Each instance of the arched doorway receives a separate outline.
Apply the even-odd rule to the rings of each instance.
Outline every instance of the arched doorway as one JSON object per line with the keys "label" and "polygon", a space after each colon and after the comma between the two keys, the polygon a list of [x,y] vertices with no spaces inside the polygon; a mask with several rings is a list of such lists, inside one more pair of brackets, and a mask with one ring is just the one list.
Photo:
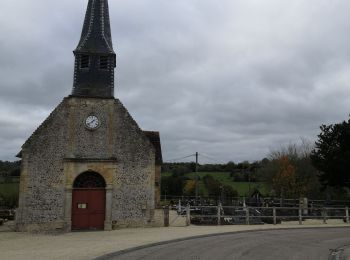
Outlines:
{"label": "arched doorway", "polygon": [[99,174],[95,172],[89,171],[81,174],[76,178],[73,185],[72,208],[72,230],[104,230],[105,212],[106,194],[105,190],[106,184],[104,178]]}

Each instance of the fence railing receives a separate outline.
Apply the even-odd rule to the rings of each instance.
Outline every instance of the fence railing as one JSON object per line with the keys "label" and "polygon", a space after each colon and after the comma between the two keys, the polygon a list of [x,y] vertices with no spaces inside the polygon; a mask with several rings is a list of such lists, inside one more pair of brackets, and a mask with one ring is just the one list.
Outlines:
{"label": "fence railing", "polygon": [[[181,205],[185,205],[189,204],[192,206],[203,206],[205,205],[216,206],[220,203],[226,206],[240,206],[245,205],[255,207],[299,207],[300,204],[305,204],[305,198],[297,198],[297,199],[273,197],[258,197],[260,198],[252,197],[227,197],[213,196],[209,197],[201,196],[196,197],[194,196],[182,196],[162,195],[161,200],[164,205],[171,203],[176,204],[180,201]],[[350,200],[323,200],[307,199],[307,203],[309,207],[346,207],[346,206],[350,207]]]}
{"label": "fence railing", "polygon": [[186,215],[186,224],[209,225],[224,225],[247,224],[247,225],[254,224],[279,224],[283,221],[298,221],[301,226],[306,219],[317,219],[322,220],[325,225],[329,219],[340,219],[349,224],[349,208],[347,207],[342,208],[336,207],[305,208],[297,207],[245,207],[225,206],[219,205],[217,206],[193,206],[187,205],[185,208],[177,210],[179,214]]}

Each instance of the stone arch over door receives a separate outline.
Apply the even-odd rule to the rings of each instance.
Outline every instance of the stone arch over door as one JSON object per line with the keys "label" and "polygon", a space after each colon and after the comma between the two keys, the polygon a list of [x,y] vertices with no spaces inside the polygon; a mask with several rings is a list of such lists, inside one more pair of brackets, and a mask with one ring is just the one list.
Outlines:
{"label": "stone arch over door", "polygon": [[96,172],[92,171],[86,171],[77,176],[73,183],[72,202],[72,215],[71,217],[72,223],[71,230],[103,230],[106,216],[106,184],[105,180],[102,175]]}

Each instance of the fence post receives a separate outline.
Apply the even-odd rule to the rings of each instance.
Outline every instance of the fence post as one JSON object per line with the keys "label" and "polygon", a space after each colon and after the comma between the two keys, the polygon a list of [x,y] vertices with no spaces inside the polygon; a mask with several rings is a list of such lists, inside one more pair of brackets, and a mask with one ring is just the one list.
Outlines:
{"label": "fence post", "polygon": [[324,208],[322,209],[323,223],[326,224],[327,224],[326,219],[327,221],[326,216],[327,218],[326,213],[326,208]]}
{"label": "fence post", "polygon": [[186,226],[189,226],[191,224],[190,215],[190,206],[191,205],[187,204],[186,209]]}
{"label": "fence post", "polygon": [[219,203],[217,207],[217,225],[221,225],[221,203]]}
{"label": "fence post", "polygon": [[169,206],[165,206],[163,210],[164,210],[164,227],[169,227]]}
{"label": "fence post", "polygon": [[349,223],[349,208],[347,207],[345,208],[346,214],[346,223]]}
{"label": "fence post", "polygon": [[299,208],[299,213],[298,211],[299,221],[299,225],[302,225],[302,210],[300,206]]}
{"label": "fence post", "polygon": [[273,224],[276,225],[277,224],[276,213],[276,209],[277,208],[273,207]]}
{"label": "fence post", "polygon": [[308,216],[309,212],[308,211],[308,206],[309,202],[308,204],[308,198],[304,197],[303,200],[303,215],[304,215]]}
{"label": "fence post", "polygon": [[249,225],[250,224],[249,217],[249,207],[246,207],[246,225]]}

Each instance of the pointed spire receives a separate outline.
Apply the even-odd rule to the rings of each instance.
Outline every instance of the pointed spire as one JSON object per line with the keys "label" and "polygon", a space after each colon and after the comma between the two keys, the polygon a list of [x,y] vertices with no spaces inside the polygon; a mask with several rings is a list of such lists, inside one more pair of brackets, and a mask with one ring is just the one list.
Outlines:
{"label": "pointed spire", "polygon": [[100,52],[105,53],[114,53],[113,48],[111,33],[109,14],[108,1],[106,0],[89,0],[88,6],[83,27],[80,41],[76,49],[76,51]]}
{"label": "pointed spire", "polygon": [[74,81],[72,96],[91,97],[114,98],[114,69],[116,65],[115,58],[115,53],[113,49],[110,24],[108,2],[107,0],[89,0],[84,23],[79,43],[74,52],[75,58]]}

